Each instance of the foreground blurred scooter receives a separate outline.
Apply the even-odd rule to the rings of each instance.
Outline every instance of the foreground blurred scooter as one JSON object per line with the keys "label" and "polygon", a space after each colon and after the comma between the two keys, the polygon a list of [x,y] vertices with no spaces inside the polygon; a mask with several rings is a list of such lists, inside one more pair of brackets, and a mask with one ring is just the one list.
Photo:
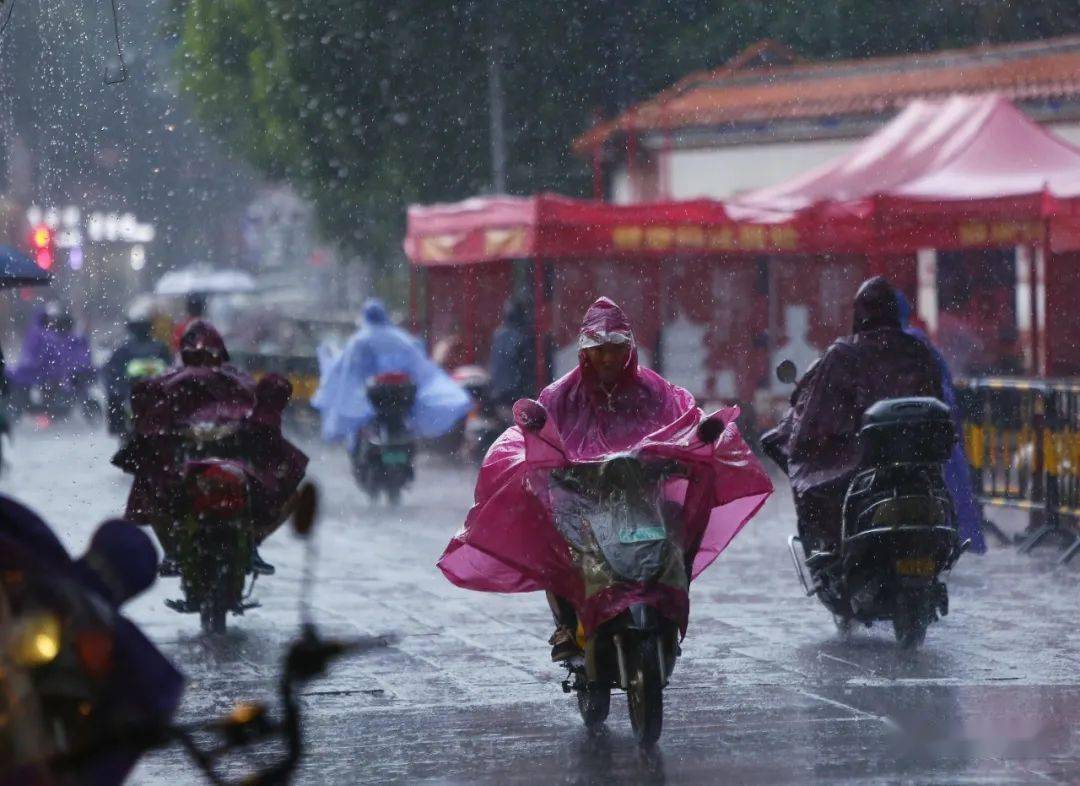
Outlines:
{"label": "foreground blurred scooter", "polygon": [[[0,785],[5,786],[88,784],[107,786],[121,783],[137,758],[150,750],[179,743],[210,784],[288,784],[305,753],[297,688],[324,673],[330,662],[342,656],[385,644],[382,640],[348,642],[322,639],[310,619],[311,558],[310,537],[318,507],[314,488],[307,484],[299,496],[293,520],[295,533],[309,542],[301,599],[301,634],[289,648],[278,684],[284,714],[276,719],[262,703],[241,703],[225,718],[184,725],[170,723],[179,695],[180,677],[133,625],[117,615],[108,616],[99,595],[75,584],[61,592],[42,590],[46,583],[32,582],[33,593],[22,586],[13,593],[11,582],[0,586],[0,662],[0,704],[10,722],[0,727]],[[233,779],[218,772],[222,759],[260,743],[269,743],[278,751],[282,741],[285,747],[272,763]],[[134,706],[149,708],[138,714],[116,709]],[[113,522],[143,538],[142,533],[130,525]],[[110,630],[123,630],[127,635],[109,637]],[[143,701],[142,694],[156,694],[155,700]],[[56,605],[59,597],[69,605]]]}
{"label": "foreground blurred scooter", "polygon": [[[970,544],[960,542],[953,508],[943,474],[956,437],[949,407],[934,398],[905,398],[879,401],[865,412],[860,433],[862,461],[845,492],[840,545],[834,550],[811,540],[800,523],[800,534],[789,537],[789,547],[801,582],[808,595],[816,595],[833,616],[840,631],[847,631],[855,621],[869,625],[876,621],[891,620],[898,643],[907,650],[923,643],[928,626],[948,611],[948,594],[943,574],[949,571]],[[776,429],[764,434],[761,441],[766,454],[787,473],[788,460]],[[788,385],[796,380],[796,368],[787,360],[777,370],[777,377]]]}

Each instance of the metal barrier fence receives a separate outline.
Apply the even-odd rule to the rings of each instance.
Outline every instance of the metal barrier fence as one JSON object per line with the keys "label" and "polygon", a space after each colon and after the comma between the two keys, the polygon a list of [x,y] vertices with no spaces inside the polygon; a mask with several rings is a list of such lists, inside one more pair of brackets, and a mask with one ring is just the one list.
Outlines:
{"label": "metal barrier fence", "polygon": [[1068,545],[1061,559],[1065,563],[1080,551],[1080,382],[994,378],[957,380],[957,394],[964,417],[964,440],[977,494],[983,504],[1012,507],[1031,511],[1033,525],[1020,546],[1021,551],[1028,551],[1050,536],[1061,536]]}

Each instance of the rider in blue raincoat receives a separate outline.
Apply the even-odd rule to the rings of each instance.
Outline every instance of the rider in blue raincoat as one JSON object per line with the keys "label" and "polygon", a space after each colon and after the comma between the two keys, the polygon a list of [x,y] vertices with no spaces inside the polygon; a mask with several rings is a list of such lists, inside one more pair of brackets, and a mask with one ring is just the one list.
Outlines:
{"label": "rider in blue raincoat", "polygon": [[401,372],[408,374],[418,390],[410,424],[414,433],[421,438],[434,438],[446,433],[471,410],[472,402],[467,393],[426,356],[419,342],[405,331],[393,325],[383,303],[376,299],[369,299],[363,308],[361,328],[352,337],[341,354],[333,358],[320,358],[322,376],[319,388],[312,400],[312,405],[321,412],[324,438],[330,441],[346,440],[350,450],[354,445],[358,430],[369,422],[375,414],[365,390],[367,382],[378,374]]}
{"label": "rider in blue raincoat", "polygon": [[[969,466],[962,443],[958,441],[954,447],[953,452],[945,467],[945,479],[951,495],[957,516],[960,538],[971,540],[970,551],[981,554],[987,550],[982,530],[982,510],[974,495]],[[906,297],[898,291],[897,296],[899,307],[902,329],[908,334],[924,343],[932,353],[940,369],[945,403],[950,407],[958,433],[962,433],[962,419],[951,372],[943,356],[932,344],[926,333],[910,324],[911,306]]]}

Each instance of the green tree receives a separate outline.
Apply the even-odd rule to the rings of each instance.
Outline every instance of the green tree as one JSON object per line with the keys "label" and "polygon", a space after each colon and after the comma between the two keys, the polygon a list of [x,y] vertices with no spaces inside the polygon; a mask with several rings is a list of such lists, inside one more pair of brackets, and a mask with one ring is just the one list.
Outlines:
{"label": "green tree", "polygon": [[784,41],[808,57],[831,58],[929,50],[949,46],[1080,31],[1080,13],[1074,1],[941,0],[933,4],[870,0],[547,0],[500,0],[389,4],[370,0],[176,0],[184,87],[194,95],[201,115],[241,154],[270,176],[291,179],[316,202],[326,236],[380,259],[397,258],[407,203],[460,199],[489,188],[487,90],[489,45],[498,44],[504,69],[509,190],[518,194],[542,190],[587,193],[588,166],[570,155],[569,144],[598,109],[608,114],[664,87],[689,72],[717,65],[763,36]]}

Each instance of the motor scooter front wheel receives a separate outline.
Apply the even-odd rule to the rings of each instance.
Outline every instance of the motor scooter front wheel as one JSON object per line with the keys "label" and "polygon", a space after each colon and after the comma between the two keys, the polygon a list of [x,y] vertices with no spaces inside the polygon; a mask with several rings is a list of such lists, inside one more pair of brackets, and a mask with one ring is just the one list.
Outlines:
{"label": "motor scooter front wheel", "polygon": [[227,617],[231,604],[227,598],[224,585],[217,585],[213,590],[203,601],[199,610],[201,627],[204,633],[218,635],[226,633],[227,623]]}
{"label": "motor scooter front wheel", "polygon": [[578,708],[586,728],[592,731],[599,729],[605,722],[608,716],[610,708],[610,700],[611,686],[606,684],[588,683],[577,689]]}
{"label": "motor scooter front wheel", "polygon": [[662,643],[658,634],[652,633],[637,640],[636,649],[629,658],[631,665],[627,689],[628,707],[631,725],[638,743],[641,747],[651,747],[657,742],[662,732],[663,716],[663,671],[660,659],[660,647]]}

